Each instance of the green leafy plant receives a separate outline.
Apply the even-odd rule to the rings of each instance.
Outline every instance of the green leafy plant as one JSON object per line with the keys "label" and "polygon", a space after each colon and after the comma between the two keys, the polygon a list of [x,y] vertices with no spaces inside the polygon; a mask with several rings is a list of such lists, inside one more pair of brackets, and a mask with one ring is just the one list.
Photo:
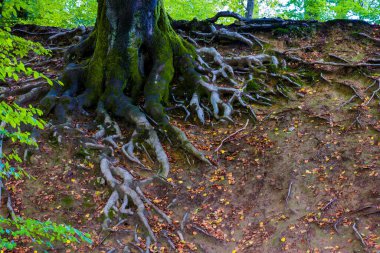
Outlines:
{"label": "green leafy plant", "polygon": [[[31,11],[28,1],[18,0],[11,0],[0,3],[0,83],[5,83],[11,80],[18,82],[20,75],[46,79],[47,83],[52,84],[53,81],[41,73],[26,67],[22,61],[24,57],[31,53],[38,55],[48,55],[49,51],[39,44],[11,34],[9,26],[14,23],[20,11]],[[6,101],[0,101],[0,188],[5,187],[3,182],[11,178],[18,179],[22,177],[26,177],[31,178],[18,164],[22,163],[22,160],[15,150],[3,152],[3,139],[7,138],[13,143],[19,143],[32,146],[37,146],[37,142],[32,137],[30,132],[21,130],[21,125],[27,125],[34,128],[43,129],[46,123],[38,117],[42,115],[42,111],[30,105],[26,108],[21,107],[15,103]],[[56,241],[68,244],[83,241],[88,243],[92,243],[89,234],[85,234],[78,230],[70,226],[62,224],[59,225],[50,221],[41,222],[37,220],[19,217],[11,212],[11,218],[7,218],[0,216],[0,249],[12,250],[17,246],[14,238],[25,237],[29,237],[35,243],[49,247],[53,247],[52,243]]]}
{"label": "green leafy plant", "polygon": [[17,217],[13,220],[0,217],[0,246],[9,250],[13,250],[17,245],[14,241],[8,238],[12,238],[27,237],[31,238],[33,242],[39,245],[44,245],[48,247],[53,248],[53,243],[56,241],[62,242],[66,244],[77,243],[83,241],[91,244],[92,242],[89,234],[82,232],[70,226],[63,224],[57,224],[48,220],[49,221],[42,222],[32,219],[24,219],[20,217]]}

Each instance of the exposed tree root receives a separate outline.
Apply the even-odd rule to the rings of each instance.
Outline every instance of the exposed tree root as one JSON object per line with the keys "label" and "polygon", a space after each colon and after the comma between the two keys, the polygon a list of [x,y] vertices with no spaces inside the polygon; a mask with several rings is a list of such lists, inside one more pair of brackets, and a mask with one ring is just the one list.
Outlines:
{"label": "exposed tree root", "polygon": [[222,28],[218,30],[212,25],[210,26],[212,31],[208,33],[198,32],[192,32],[196,35],[205,38],[209,39],[209,43],[213,42],[215,40],[222,40],[237,41],[247,45],[247,46],[251,47],[254,45],[253,42],[244,36],[237,32],[230,31],[224,28]]}
{"label": "exposed tree root", "polygon": [[[364,91],[359,92],[355,87],[349,84],[344,83],[340,83],[347,86],[351,88],[351,89],[354,93],[355,94],[348,99],[348,100],[343,103],[342,103],[340,107],[343,107],[351,103],[356,99],[362,101],[362,105],[364,106],[368,106],[375,98],[380,99],[380,94],[379,96],[380,88],[380,78],[374,79],[373,83],[367,87]],[[368,98],[369,99],[365,99],[365,94],[372,89],[372,91]]]}
{"label": "exposed tree root", "polygon": [[217,13],[214,17],[199,21],[195,19],[190,21],[186,21],[182,20],[178,21],[173,21],[172,24],[175,29],[181,29],[185,31],[198,30],[204,32],[210,32],[210,25],[214,25],[219,19],[224,17],[233,18],[239,21],[227,26],[227,29],[232,31],[239,32],[245,32],[265,30],[272,30],[278,28],[282,28],[292,26],[307,27],[314,24],[319,22],[312,20],[308,21],[302,20],[299,21],[295,20],[285,20],[278,18],[268,18],[252,19],[243,17],[236,13],[228,11],[222,11]]}
{"label": "exposed tree root", "polygon": [[[103,228],[107,229],[111,221],[110,216],[111,209],[115,210],[121,214],[133,214],[133,210],[126,208],[129,206],[128,201],[131,200],[134,206],[136,206],[136,213],[147,231],[150,237],[156,242],[156,238],[151,228],[145,215],[145,207],[142,198],[146,201],[145,196],[141,196],[142,192],[137,183],[133,177],[128,171],[123,168],[113,166],[111,162],[108,158],[102,158],[100,166],[103,174],[106,180],[108,185],[113,189],[113,191],[103,211],[106,218],[104,223]],[[122,178],[122,182],[118,180],[114,177],[118,177]],[[117,202],[121,201],[121,203],[117,208]],[[158,213],[162,214],[163,212]]]}
{"label": "exposed tree root", "polygon": [[[301,63],[305,65],[324,65],[328,66],[345,67],[351,68],[368,67],[376,67],[376,68],[380,67],[380,64],[374,63],[366,63],[364,62],[352,63],[342,62],[344,63],[338,62],[331,62],[319,60],[317,61],[307,61],[295,56],[289,55],[285,53],[287,52],[283,52],[276,50],[275,51],[276,53],[282,55],[289,60]],[[346,61],[348,60],[343,60]]]}
{"label": "exposed tree root", "polygon": [[223,58],[215,48],[201,48],[197,50],[197,53],[201,55],[208,55],[212,56],[213,60],[214,63],[220,66],[221,67],[217,70],[212,70],[208,64],[200,57],[197,59],[200,61],[201,65],[205,66],[211,73],[212,75],[212,82],[215,82],[218,77],[221,76],[226,79],[232,84],[236,87],[238,85],[235,80],[233,80],[234,75],[234,71],[232,67],[230,65],[226,64]]}
{"label": "exposed tree root", "polygon": [[221,11],[216,14],[211,18],[207,18],[209,19],[205,20],[211,23],[216,23],[219,19],[220,18],[224,18],[228,17],[230,18],[234,18],[240,21],[250,21],[251,19],[246,18],[234,12],[228,11]]}
{"label": "exposed tree root", "polygon": [[[123,220],[125,215],[136,214],[148,234],[147,245],[150,239],[157,242],[157,238],[149,224],[146,209],[149,206],[169,224],[172,224],[171,218],[150,201],[143,192],[143,186],[157,180],[165,183],[170,171],[169,159],[162,145],[159,137],[166,137],[169,141],[200,160],[210,164],[207,158],[192,144],[181,130],[170,123],[167,111],[180,108],[186,112],[186,119],[194,112],[200,122],[205,124],[207,115],[218,120],[233,122],[234,106],[246,108],[251,114],[253,118],[258,119],[252,104],[271,105],[272,101],[267,95],[279,94],[288,98],[286,86],[300,88],[300,76],[289,74],[284,58],[307,65],[321,64],[346,67],[367,66],[377,66],[378,64],[319,62],[308,62],[285,54],[296,49],[281,52],[279,57],[268,54],[223,57],[215,48],[203,47],[196,49],[176,34],[170,26],[168,17],[159,6],[154,11],[159,19],[140,27],[118,27],[113,14],[127,9],[118,9],[116,1],[110,0],[106,10],[99,14],[98,22],[92,34],[77,45],[68,50],[65,57],[70,63],[60,79],[66,86],[55,85],[41,102],[46,112],[53,111],[64,130],[71,121],[71,114],[78,112],[89,117],[92,108],[96,108],[97,117],[101,124],[91,140],[83,141],[84,148],[99,150],[101,154],[100,169],[112,192],[104,208],[105,219],[103,227],[108,230],[113,214]],[[292,22],[277,19],[254,22],[231,13],[220,13],[215,17],[208,20],[204,30],[192,33],[197,36],[193,38],[184,32],[180,34],[198,47],[197,37],[201,37],[210,41],[217,40],[237,41],[251,47],[256,43],[263,49],[263,41],[248,33],[240,33],[258,27],[265,29],[293,24]],[[146,153],[152,161],[151,154],[158,164],[157,174],[148,179],[138,180],[126,169],[116,165],[114,156],[120,150],[129,161],[137,164],[143,169],[147,169],[134,152],[139,150]],[[222,16],[231,16],[245,23],[241,26],[230,26],[231,30],[212,25]],[[174,98],[180,94],[171,93],[171,83],[175,73],[182,82],[175,87],[186,91],[186,98],[183,102]],[[117,122],[114,118],[133,125],[134,131],[127,141],[125,139]],[[164,231],[163,236],[171,247],[176,248],[168,235]],[[377,96],[380,89],[380,83],[368,102]],[[269,87],[267,80],[276,80],[274,87]],[[211,236],[206,230],[192,226],[202,233]],[[223,81],[228,81],[233,87],[223,87]],[[290,183],[286,203],[290,198],[292,183]],[[99,1],[100,9],[106,6],[106,1]],[[232,136],[228,136],[217,149],[217,151]],[[233,135],[247,128],[247,124]],[[148,28],[152,24],[152,31],[143,30]],[[180,231],[177,236],[184,238]],[[185,225],[180,225],[183,232]],[[127,36],[129,45],[125,43]]]}
{"label": "exposed tree root", "polygon": [[77,34],[82,35],[86,32],[86,28],[84,26],[80,26],[71,30],[65,31],[64,31],[51,35],[48,39],[48,41],[50,41],[62,39],[62,37],[73,37],[73,35]]}
{"label": "exposed tree root", "polygon": [[359,35],[366,38],[372,40],[370,41],[376,42],[374,43],[378,46],[380,46],[380,39],[373,37],[365,33],[358,33],[358,35]]}
{"label": "exposed tree root", "polygon": [[21,87],[15,89],[11,89],[9,88],[5,90],[1,91],[0,100],[2,100],[10,96],[17,96],[25,94],[37,88],[39,88],[43,86],[46,86],[46,82],[41,81],[39,82],[31,83],[24,85]]}
{"label": "exposed tree root", "polygon": [[38,86],[34,88],[33,88],[29,91],[28,92],[23,94],[17,98],[16,103],[20,105],[25,105],[35,101],[42,97],[48,90],[49,92],[49,87],[45,86]]}
{"label": "exposed tree root", "polygon": [[363,237],[359,231],[357,227],[357,223],[355,222],[352,227],[355,233],[355,234],[358,238],[363,246],[363,247],[367,247],[367,245]]}
{"label": "exposed tree root", "polygon": [[248,67],[251,69],[255,69],[255,66],[262,66],[265,64],[271,64],[275,67],[279,67],[279,62],[277,58],[275,56],[271,56],[266,54],[261,54],[257,55],[242,56],[234,57],[226,57],[225,60],[227,63],[233,66],[242,67]]}
{"label": "exposed tree root", "polygon": [[370,97],[364,104],[366,107],[376,96],[379,100],[380,98],[379,94],[380,90],[380,78],[376,79],[365,91],[365,92],[369,90],[373,87],[375,87],[375,88],[372,92]]}

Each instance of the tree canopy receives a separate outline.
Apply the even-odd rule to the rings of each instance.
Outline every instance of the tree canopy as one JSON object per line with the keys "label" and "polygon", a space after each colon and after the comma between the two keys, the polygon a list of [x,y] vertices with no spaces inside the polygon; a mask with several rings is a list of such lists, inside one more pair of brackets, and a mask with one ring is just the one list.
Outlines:
{"label": "tree canopy", "polygon": [[[253,18],[276,17],[287,19],[314,20],[325,21],[335,19],[359,19],[374,23],[380,23],[380,0],[256,0]],[[21,17],[24,22],[42,25],[48,25],[60,27],[75,27],[79,25],[89,26],[95,24],[97,5],[97,0],[76,1],[70,0],[59,1],[47,0],[38,1],[34,0],[24,0],[22,1],[5,1],[3,9],[8,10],[7,5],[17,2],[19,6],[23,9]],[[246,1],[240,0],[224,0],[220,1],[212,0],[165,0],[165,7],[173,19],[184,19],[189,20],[194,18],[203,19],[213,16],[216,12],[224,10],[232,11],[244,16],[246,9]]]}

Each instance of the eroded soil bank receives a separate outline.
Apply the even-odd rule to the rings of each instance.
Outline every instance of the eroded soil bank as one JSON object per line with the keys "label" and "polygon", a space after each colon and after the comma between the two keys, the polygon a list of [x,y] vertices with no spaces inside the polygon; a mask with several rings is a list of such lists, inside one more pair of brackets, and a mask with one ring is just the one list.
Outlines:
{"label": "eroded soil bank", "polygon": [[[379,186],[380,154],[380,118],[379,93],[367,104],[376,88],[366,90],[374,81],[368,77],[380,78],[380,69],[351,68],[322,66],[297,66],[305,75],[318,76],[302,88],[288,91],[288,98],[273,96],[277,103],[270,107],[254,105],[259,122],[250,121],[247,127],[224,142],[217,155],[215,150],[225,138],[243,127],[249,117],[243,109],[233,115],[236,124],[226,124],[211,120],[204,126],[193,120],[185,121],[182,111],[171,111],[171,122],[183,130],[194,145],[214,161],[215,168],[195,161],[163,139],[163,145],[170,159],[171,169],[168,181],[173,184],[156,184],[146,187],[147,197],[151,197],[152,202],[171,216],[177,227],[183,224],[185,242],[181,242],[160,217],[151,209],[150,223],[154,231],[163,238],[167,237],[179,248],[183,248],[184,252],[326,252],[375,252],[380,250]],[[94,241],[92,246],[60,245],[55,252],[106,252],[113,248],[122,253],[123,246],[134,240],[136,220],[132,218],[114,228],[114,232],[101,232],[102,209],[110,194],[101,177],[96,152],[86,154],[81,146],[78,138],[95,133],[97,124],[91,117],[78,117],[74,121],[84,133],[65,133],[60,144],[47,130],[39,139],[40,149],[32,155],[26,169],[36,180],[21,180],[14,182],[13,193],[16,211],[20,214],[30,217],[67,223],[92,234]],[[380,38],[380,31],[378,27],[345,22],[327,24],[315,30],[302,30],[282,29],[253,33],[281,51],[297,49],[292,54],[305,60],[328,60],[337,56],[350,62],[360,62],[370,59],[380,58],[380,50],[372,41],[356,35],[361,32]],[[32,58],[31,63],[48,75],[58,75],[64,66],[59,47],[50,59],[42,58]],[[253,53],[246,46],[238,44],[214,44],[223,55]],[[141,177],[151,174],[119,155],[121,164],[130,169],[134,176]],[[155,170],[155,165],[145,153],[137,154],[143,163]],[[131,136],[132,127],[121,124],[123,135]],[[30,244],[26,242],[17,252],[32,252]],[[170,244],[157,245],[165,248],[164,252],[171,252]],[[29,35],[33,39],[42,40],[38,35]],[[140,244],[144,247],[144,238],[140,238]],[[345,103],[357,95],[349,104]]]}

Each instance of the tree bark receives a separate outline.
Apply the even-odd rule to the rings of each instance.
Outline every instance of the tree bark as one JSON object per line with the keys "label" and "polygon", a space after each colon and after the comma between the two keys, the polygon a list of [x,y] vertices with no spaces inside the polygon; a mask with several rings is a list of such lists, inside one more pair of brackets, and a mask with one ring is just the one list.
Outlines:
{"label": "tree bark", "polygon": [[[41,102],[46,112],[54,109],[58,120],[62,123],[70,119],[68,112],[79,111],[85,113],[85,109],[94,106],[98,106],[98,112],[106,111],[135,125],[137,133],[134,137],[133,143],[143,139],[152,147],[160,164],[160,174],[165,177],[168,175],[169,165],[167,157],[150,122],[146,116],[147,115],[173,140],[177,142],[184,149],[203,161],[207,161],[203,155],[188,141],[184,133],[170,124],[163,105],[168,103],[170,84],[175,74],[183,76],[184,82],[191,85],[184,88],[193,91],[203,82],[201,75],[195,69],[196,52],[194,47],[176,34],[172,27],[163,6],[163,0],[99,0],[96,24],[93,32],[84,41],[68,50],[65,58],[69,63],[61,78],[64,86],[56,85]],[[144,111],[138,106],[142,100]]]}
{"label": "tree bark", "polygon": [[246,18],[249,19],[251,19],[253,15],[254,5],[254,0],[247,0],[246,14]]}

